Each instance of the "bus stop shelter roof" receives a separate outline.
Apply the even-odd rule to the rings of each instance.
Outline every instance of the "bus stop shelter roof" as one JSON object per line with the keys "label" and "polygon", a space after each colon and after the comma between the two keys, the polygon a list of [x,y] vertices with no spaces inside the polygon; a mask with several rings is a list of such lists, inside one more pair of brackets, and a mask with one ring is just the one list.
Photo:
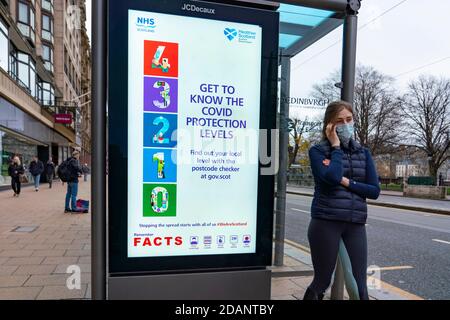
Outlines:
{"label": "bus stop shelter roof", "polygon": [[280,16],[279,46],[283,53],[283,55],[294,56],[326,35],[341,25],[343,21],[344,14],[332,11],[325,10],[289,4],[281,3],[278,9]]}

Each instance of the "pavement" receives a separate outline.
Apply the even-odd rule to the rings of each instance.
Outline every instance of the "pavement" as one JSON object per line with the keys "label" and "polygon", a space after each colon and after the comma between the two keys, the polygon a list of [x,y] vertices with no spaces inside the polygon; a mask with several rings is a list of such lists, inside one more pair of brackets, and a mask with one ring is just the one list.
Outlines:
{"label": "pavement", "polygon": [[[0,299],[30,300],[61,299],[90,299],[91,263],[91,249],[90,245],[91,227],[91,214],[77,214],[63,213],[66,187],[59,182],[55,182],[50,190],[47,184],[42,184],[39,192],[35,192],[33,188],[23,188],[20,198],[14,198],[11,191],[0,192]],[[308,248],[286,239],[283,267],[271,267],[273,272],[271,296],[273,300],[301,300],[307,287],[312,281],[313,270]],[[371,299],[389,299],[408,300],[421,298],[372,278],[370,283],[374,284],[369,291]],[[79,288],[69,289],[67,283],[71,284],[72,274],[69,267],[76,265],[81,269],[81,283]],[[78,198],[90,200],[90,182],[80,181]],[[329,291],[325,294],[325,299],[329,299]],[[26,228],[17,230],[18,226]]]}
{"label": "pavement", "polygon": [[[401,196],[400,193],[393,191],[382,191],[382,192],[377,200],[367,200],[368,204],[387,207],[410,210],[440,214],[450,215],[450,200],[433,200],[414,198]],[[287,193],[309,196],[313,196],[314,192],[314,188],[302,187],[287,185]]]}
{"label": "pavement", "polygon": [[[39,299],[88,299],[90,295],[90,275],[91,252],[90,248],[91,220],[90,214],[76,214],[64,213],[64,204],[66,188],[59,182],[54,182],[52,190],[48,188],[48,184],[41,184],[40,192],[35,192],[33,188],[23,188],[19,198],[13,197],[12,191],[0,191],[0,299],[24,299],[28,300]],[[78,265],[81,269],[81,284],[79,289],[68,290],[66,283],[71,274],[67,273],[67,268],[71,265]],[[90,182],[81,182],[79,186],[79,198],[90,200]],[[24,227],[37,228],[33,231],[15,232],[13,230],[20,226]]]}

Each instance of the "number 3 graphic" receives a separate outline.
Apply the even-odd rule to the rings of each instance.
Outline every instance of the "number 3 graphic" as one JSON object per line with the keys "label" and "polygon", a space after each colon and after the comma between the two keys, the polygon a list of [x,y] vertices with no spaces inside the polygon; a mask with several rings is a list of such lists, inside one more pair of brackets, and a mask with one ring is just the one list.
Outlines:
{"label": "number 3 graphic", "polygon": [[169,127],[169,121],[165,118],[161,116],[156,118],[155,118],[153,122],[153,125],[157,126],[162,123],[162,127],[153,137],[153,143],[166,144],[170,142],[170,138],[164,138],[164,134],[168,131]]}
{"label": "number 3 graphic", "polygon": [[167,108],[170,104],[170,94],[169,96],[170,90],[170,85],[165,81],[156,81],[152,87],[158,89],[162,87],[163,89],[164,90],[160,91],[160,96],[162,97],[163,101],[163,102],[157,100],[153,100],[153,102],[154,106],[159,107],[157,108],[163,109]]}

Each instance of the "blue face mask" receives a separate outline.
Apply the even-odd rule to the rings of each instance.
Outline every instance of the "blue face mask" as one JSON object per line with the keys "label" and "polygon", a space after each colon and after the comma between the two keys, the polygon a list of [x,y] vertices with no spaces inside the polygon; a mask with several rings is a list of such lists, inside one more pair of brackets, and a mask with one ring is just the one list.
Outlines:
{"label": "blue face mask", "polygon": [[350,124],[344,124],[336,126],[336,132],[338,137],[344,146],[348,146],[350,140],[353,136],[354,132],[354,124],[352,123],[348,123]]}

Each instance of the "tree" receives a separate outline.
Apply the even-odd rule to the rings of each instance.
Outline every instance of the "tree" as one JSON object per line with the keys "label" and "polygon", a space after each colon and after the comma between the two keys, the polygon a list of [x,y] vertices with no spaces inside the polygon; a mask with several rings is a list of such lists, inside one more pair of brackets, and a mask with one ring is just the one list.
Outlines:
{"label": "tree", "polygon": [[304,135],[309,132],[314,131],[319,124],[319,122],[309,121],[307,116],[305,120],[295,119],[289,119],[290,140],[293,144],[293,146],[289,143],[288,151],[289,155],[289,159],[288,168],[294,163],[296,158],[297,158],[298,152],[302,145],[302,139]]}
{"label": "tree", "polygon": [[406,94],[400,98],[401,107],[404,115],[410,125],[407,130],[407,133],[410,138],[412,144],[425,152],[428,158],[428,164],[430,176],[436,177],[440,166],[450,158],[450,79],[443,78],[439,78],[432,76],[422,76],[410,83]]}
{"label": "tree", "polygon": [[[353,103],[354,113],[355,134],[358,141],[364,146],[368,147],[371,151],[373,155],[381,154],[385,154],[391,151],[390,147],[399,140],[398,130],[401,125],[402,121],[399,104],[393,88],[394,82],[393,78],[383,74],[368,66],[358,65],[356,70],[354,99]],[[339,81],[339,72],[334,71],[324,82],[313,87],[313,96],[323,98],[327,98],[335,100],[339,98],[339,89],[333,85]]]}

